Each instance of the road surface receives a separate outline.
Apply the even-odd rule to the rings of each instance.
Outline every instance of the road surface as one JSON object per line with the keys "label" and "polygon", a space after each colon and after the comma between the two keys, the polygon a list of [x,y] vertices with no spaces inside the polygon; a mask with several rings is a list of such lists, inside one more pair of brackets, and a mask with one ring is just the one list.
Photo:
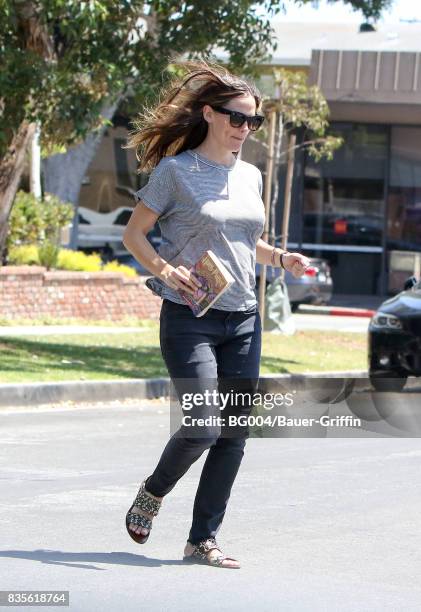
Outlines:
{"label": "road surface", "polygon": [[193,499],[205,454],[187,473],[165,499],[147,544],[137,546],[125,532],[124,518],[142,478],[151,473],[168,437],[168,404],[157,402],[60,408],[1,410],[0,483],[0,568],[2,589],[70,590],[70,611],[86,612],[94,609],[121,612],[245,610],[306,612],[417,611],[421,610],[421,587],[419,577],[421,540],[420,487],[421,442],[419,438],[363,438],[249,439],[218,540],[225,552],[243,562],[240,571],[200,566],[185,567],[180,560],[190,524]]}

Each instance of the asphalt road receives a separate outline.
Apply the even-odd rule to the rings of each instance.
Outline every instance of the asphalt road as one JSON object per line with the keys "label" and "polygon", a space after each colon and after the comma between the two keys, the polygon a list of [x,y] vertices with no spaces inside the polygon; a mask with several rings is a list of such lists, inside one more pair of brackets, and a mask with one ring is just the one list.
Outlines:
{"label": "asphalt road", "polygon": [[[168,405],[157,402],[146,404],[123,404],[111,406],[13,410],[1,410],[0,483],[0,561],[1,589],[70,590],[70,610],[145,611],[225,610],[290,611],[420,611],[421,603],[419,572],[421,554],[420,481],[421,442],[419,438],[347,438],[249,439],[241,469],[235,482],[225,519],[217,538],[225,552],[243,562],[240,570],[182,565],[181,558],[191,519],[192,504],[204,456],[188,472],[165,499],[146,546],[136,545],[125,532],[124,518],[142,478],[151,472],[169,435]],[[407,401],[402,393],[398,403]]]}

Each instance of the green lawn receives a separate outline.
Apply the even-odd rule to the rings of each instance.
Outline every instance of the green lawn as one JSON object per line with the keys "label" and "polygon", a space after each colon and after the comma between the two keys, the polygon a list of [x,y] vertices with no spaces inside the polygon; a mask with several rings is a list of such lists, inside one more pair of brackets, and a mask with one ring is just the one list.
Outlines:
{"label": "green lawn", "polygon": [[[13,337],[2,336],[0,327],[0,382],[21,382],[112,379],[141,378],[168,376],[159,348],[158,322],[138,333],[66,335]],[[264,332],[261,366],[261,373],[297,373],[313,371],[365,370],[367,366],[366,359],[366,334],[317,331],[301,331],[290,337]]]}

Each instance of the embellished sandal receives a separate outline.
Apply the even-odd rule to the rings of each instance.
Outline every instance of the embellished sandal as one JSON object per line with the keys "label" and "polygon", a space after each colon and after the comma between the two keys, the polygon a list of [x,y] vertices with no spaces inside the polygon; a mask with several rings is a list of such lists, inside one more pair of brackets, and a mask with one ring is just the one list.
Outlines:
{"label": "embellished sandal", "polygon": [[[126,528],[131,538],[136,542],[143,545],[149,537],[152,526],[152,519],[140,514],[131,512],[132,508],[135,506],[144,511],[151,514],[156,517],[163,502],[159,500],[145,489],[145,485],[147,478],[142,483],[138,493],[132,505],[126,515]],[[129,528],[130,523],[139,527],[144,528],[149,530],[146,535],[136,533]]]}
{"label": "embellished sandal", "polygon": [[[236,559],[225,556],[220,549],[214,537],[210,537],[195,545],[194,551],[189,555],[183,557],[183,562],[193,564],[202,564],[231,569],[239,569],[241,566],[233,566],[223,565],[224,560],[228,560],[238,562]],[[208,554],[213,549],[217,549],[221,554],[214,558],[209,559]]]}

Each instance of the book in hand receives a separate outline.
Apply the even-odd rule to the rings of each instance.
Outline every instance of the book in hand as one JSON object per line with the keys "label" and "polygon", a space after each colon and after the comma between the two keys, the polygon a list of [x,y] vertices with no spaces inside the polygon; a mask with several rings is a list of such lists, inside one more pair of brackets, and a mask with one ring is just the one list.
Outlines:
{"label": "book in hand", "polygon": [[204,315],[221,296],[234,282],[234,278],[214,253],[210,250],[206,250],[195,264],[190,269],[194,276],[200,281],[201,285],[194,294],[189,293],[180,289],[176,290],[182,298],[191,309],[196,317],[200,317]]}

